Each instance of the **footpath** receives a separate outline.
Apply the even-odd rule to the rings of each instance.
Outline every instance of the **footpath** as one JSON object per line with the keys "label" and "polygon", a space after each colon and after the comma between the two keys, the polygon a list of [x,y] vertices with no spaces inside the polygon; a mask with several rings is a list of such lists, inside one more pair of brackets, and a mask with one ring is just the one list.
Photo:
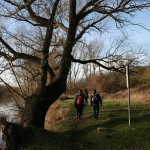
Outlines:
{"label": "footpath", "polygon": [[[82,116],[81,115],[81,119],[76,119],[75,113],[74,112],[74,116],[71,116],[75,119],[72,120],[72,130],[74,134],[74,139],[73,137],[74,144],[76,149],[74,150],[87,150],[90,144],[91,146],[92,144],[93,143],[89,141],[84,138],[84,133],[86,133],[86,131],[90,131],[90,120],[94,120],[94,118],[93,118],[91,113],[92,112],[88,113],[88,110],[92,110],[91,106],[86,106],[88,107],[84,107],[84,112]],[[89,122],[88,124],[86,123]]]}

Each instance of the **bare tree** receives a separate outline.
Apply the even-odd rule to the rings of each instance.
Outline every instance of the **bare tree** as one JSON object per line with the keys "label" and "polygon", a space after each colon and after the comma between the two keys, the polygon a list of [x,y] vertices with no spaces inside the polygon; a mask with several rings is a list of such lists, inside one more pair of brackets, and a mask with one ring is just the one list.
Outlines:
{"label": "bare tree", "polygon": [[[0,18],[5,20],[8,24],[5,22],[1,29],[4,35],[0,36],[0,41],[3,46],[0,52],[0,56],[9,62],[6,63],[11,63],[14,68],[18,60],[23,63],[27,62],[34,65],[30,69],[35,66],[38,66],[40,74],[38,78],[39,87],[29,96],[24,96],[25,106],[22,111],[21,122],[24,125],[33,125],[37,127],[44,127],[44,122],[46,113],[50,105],[55,102],[66,89],[67,78],[72,62],[77,62],[83,64],[92,63],[109,70],[121,71],[124,66],[118,66],[119,57],[115,57],[112,59],[113,63],[110,62],[110,55],[104,57],[86,59],[86,60],[76,58],[72,54],[73,47],[80,42],[87,42],[83,40],[86,34],[95,31],[102,33],[106,31],[110,22],[114,22],[117,28],[123,28],[127,23],[131,23],[128,19],[134,15],[138,11],[150,7],[150,2],[146,0],[141,1],[137,0],[90,0],[86,1],[80,0],[71,0],[67,1],[63,0],[45,0],[41,1],[35,0],[1,0],[0,5],[1,12],[0,13]],[[16,28],[16,24],[20,24],[19,23],[23,25],[23,29],[27,34],[22,34],[23,39],[15,32]],[[108,61],[113,65],[105,65]],[[21,44],[15,47],[15,43],[19,43]],[[52,56],[53,52],[57,52],[55,56]]]}

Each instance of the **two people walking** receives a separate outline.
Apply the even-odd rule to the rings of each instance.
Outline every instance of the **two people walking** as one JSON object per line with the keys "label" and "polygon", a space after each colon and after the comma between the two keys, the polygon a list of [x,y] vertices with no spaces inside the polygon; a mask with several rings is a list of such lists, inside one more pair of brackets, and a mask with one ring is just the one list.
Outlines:
{"label": "two people walking", "polygon": [[[84,93],[82,89],[80,89],[78,94],[76,94],[75,98],[74,105],[76,109],[77,119],[80,119],[82,114],[83,114],[83,108],[88,105],[88,98],[89,98],[87,89],[84,90]],[[96,89],[94,89],[93,94],[92,94],[90,99],[91,103],[91,105],[93,108],[93,115],[95,119],[98,119],[99,111],[99,107],[100,109],[99,105],[102,105],[102,101],[101,97],[99,93],[97,93]]]}

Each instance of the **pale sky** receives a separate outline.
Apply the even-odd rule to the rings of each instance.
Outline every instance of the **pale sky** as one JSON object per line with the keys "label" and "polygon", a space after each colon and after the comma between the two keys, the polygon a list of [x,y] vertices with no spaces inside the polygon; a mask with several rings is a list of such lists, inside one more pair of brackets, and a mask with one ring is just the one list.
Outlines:
{"label": "pale sky", "polygon": [[133,31],[131,33],[131,37],[136,43],[141,44],[142,44],[147,47],[147,51],[149,56],[149,61],[150,59],[150,18],[149,20],[150,16],[150,10],[148,11],[146,11],[138,13],[139,14],[135,17],[134,22],[137,22],[143,24],[147,29],[148,27],[149,31],[137,26],[132,27],[133,29]]}
{"label": "pale sky", "polygon": [[[145,30],[140,27],[136,27],[138,26],[132,28],[134,29],[133,37],[136,41],[142,43],[146,43],[146,42],[150,43],[150,31]],[[150,30],[150,18],[149,20],[150,16],[150,10],[148,11],[146,11],[138,13],[139,14],[135,17],[134,21],[135,19],[135,22],[138,22],[144,25],[146,25],[144,26]]]}
{"label": "pale sky", "polygon": [[[149,29],[149,31],[139,26],[135,25],[130,25],[126,27],[125,27],[127,34],[128,32],[130,42],[132,42],[139,45],[143,45],[143,48],[147,50],[146,51],[148,54],[149,59],[148,57],[148,59],[150,63],[150,18],[149,20],[150,16],[150,9],[148,12],[148,10],[146,11],[142,11],[137,14],[133,19],[133,20],[130,21],[135,24],[139,23],[140,24],[146,28]],[[104,35],[103,39],[106,41],[108,41],[107,45],[109,45],[109,41],[108,38],[115,36],[115,37],[119,36],[121,32],[117,29],[115,28],[111,33],[111,29],[110,32],[108,34]]]}

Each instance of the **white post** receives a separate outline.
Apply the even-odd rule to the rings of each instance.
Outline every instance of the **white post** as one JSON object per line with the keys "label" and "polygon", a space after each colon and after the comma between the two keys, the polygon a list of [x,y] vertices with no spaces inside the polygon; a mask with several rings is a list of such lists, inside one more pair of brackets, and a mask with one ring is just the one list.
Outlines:
{"label": "white post", "polygon": [[127,82],[128,94],[128,113],[129,123],[129,127],[131,123],[130,109],[130,84],[129,71],[129,65],[127,65],[126,68],[126,78]]}

